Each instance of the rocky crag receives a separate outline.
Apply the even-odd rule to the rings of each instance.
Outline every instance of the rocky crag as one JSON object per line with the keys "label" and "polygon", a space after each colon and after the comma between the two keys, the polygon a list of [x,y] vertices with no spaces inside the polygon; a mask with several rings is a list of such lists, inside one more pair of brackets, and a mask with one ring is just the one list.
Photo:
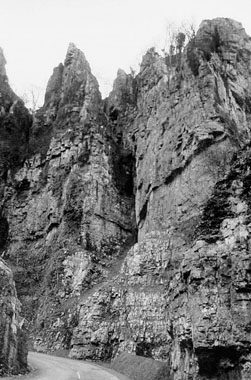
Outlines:
{"label": "rocky crag", "polygon": [[17,298],[15,286],[13,279],[13,275],[10,269],[6,265],[3,260],[0,259],[0,375],[21,373],[27,371],[27,343],[24,328],[24,319],[20,317],[20,311],[21,305]]}
{"label": "rocky crag", "polygon": [[[34,323],[40,334],[42,345],[37,338],[36,347],[41,347],[45,343],[45,349],[52,347],[70,346],[72,328],[77,325],[79,299],[84,293],[114,274],[118,269],[114,259],[121,260],[127,247],[132,245],[135,239],[134,199],[132,173],[134,169],[134,163],[129,146],[119,138],[108,123],[97,83],[83,54],[71,43],[65,61],[55,69],[47,87],[44,106],[37,113],[33,124],[29,129],[29,137],[25,162],[14,171],[9,171],[4,183],[3,214],[8,223],[8,236],[6,240],[4,256],[13,269],[20,299],[25,306],[25,317]],[[39,308],[36,320],[32,317]]]}
{"label": "rocky crag", "polygon": [[[31,126],[25,113],[22,120],[26,128],[15,127],[20,135],[16,161],[1,158],[3,172],[1,183],[2,199],[1,228],[4,232],[1,244],[4,257],[13,270],[19,298],[25,305],[25,316],[30,323],[35,348],[44,351],[69,348],[71,357],[98,360],[109,360],[124,351],[169,362],[167,377],[174,380],[233,379],[247,380],[251,378],[250,257],[250,189],[251,41],[241,24],[232,20],[220,18],[202,23],[195,37],[170,60],[150,49],[143,58],[139,74],[135,77],[119,70],[110,96],[103,101],[98,90],[98,85],[82,52],[70,44],[64,63],[55,68],[47,87],[44,105],[37,113]],[[10,132],[5,139],[11,148]],[[1,157],[6,155],[2,149]]]}
{"label": "rocky crag", "polygon": [[[27,146],[29,129],[31,122],[31,117],[21,101],[10,88],[6,74],[5,67],[6,61],[0,48],[0,248],[1,256],[4,256],[8,237],[8,221],[3,211],[3,207],[5,196],[5,183],[9,172],[14,172],[17,167],[21,166],[25,158]],[[25,323],[24,319],[20,316],[21,305],[17,297],[12,271],[0,257],[0,376],[6,374],[15,374],[26,371],[27,367],[27,341],[24,327]]]}

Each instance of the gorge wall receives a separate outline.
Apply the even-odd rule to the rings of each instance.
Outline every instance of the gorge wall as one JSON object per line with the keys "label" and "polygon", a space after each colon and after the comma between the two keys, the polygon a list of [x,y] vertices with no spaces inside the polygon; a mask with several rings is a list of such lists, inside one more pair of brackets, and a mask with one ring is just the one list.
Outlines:
{"label": "gorge wall", "polygon": [[0,258],[0,375],[24,373],[27,369],[27,352],[28,354],[26,336],[24,328],[24,319],[20,317],[20,312],[21,306],[19,301],[18,301],[12,272]]}
{"label": "gorge wall", "polygon": [[[25,318],[30,322],[34,347],[42,352],[65,348],[70,350],[70,357],[97,360],[110,360],[123,351],[167,361],[171,368],[166,377],[174,380],[203,379],[251,379],[250,252],[250,188],[251,40],[239,22],[220,18],[202,23],[195,37],[191,39],[183,51],[176,53],[172,62],[150,49],[143,58],[138,76],[134,77],[119,70],[110,96],[103,101],[98,90],[98,85],[82,52],[70,43],[64,63],[55,68],[47,87],[44,106],[36,112],[32,125],[25,111],[20,125],[16,120],[15,131],[1,128],[5,150],[1,148],[1,251],[13,271],[19,298],[25,306]],[[7,117],[15,118],[15,106],[23,107],[17,99],[7,112]],[[17,156],[15,160],[5,157],[12,147]],[[20,142],[16,145],[11,139],[15,137]]]}
{"label": "gorge wall", "polygon": [[[9,86],[5,70],[5,59],[0,48],[0,250],[2,258],[5,254],[9,228],[8,220],[3,212],[3,207],[5,195],[5,183],[9,171],[14,171],[16,166],[21,165],[24,159],[26,152],[26,143],[28,140],[28,133],[31,122],[31,118],[28,112]],[[25,321],[20,315],[21,306],[18,299],[12,273],[5,261],[0,258],[0,375],[11,374],[15,374],[26,371],[27,367],[27,344],[25,330]]]}

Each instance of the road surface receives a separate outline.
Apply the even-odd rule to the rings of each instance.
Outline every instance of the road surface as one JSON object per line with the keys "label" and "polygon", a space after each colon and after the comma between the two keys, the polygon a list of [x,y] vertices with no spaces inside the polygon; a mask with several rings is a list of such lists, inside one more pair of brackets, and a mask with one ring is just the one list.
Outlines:
{"label": "road surface", "polygon": [[82,361],[59,357],[42,354],[38,353],[30,352],[28,358],[29,364],[32,368],[32,371],[29,375],[13,377],[12,378],[4,377],[0,379],[6,379],[35,380],[131,380],[126,377],[111,370],[102,368],[102,367],[89,363]]}

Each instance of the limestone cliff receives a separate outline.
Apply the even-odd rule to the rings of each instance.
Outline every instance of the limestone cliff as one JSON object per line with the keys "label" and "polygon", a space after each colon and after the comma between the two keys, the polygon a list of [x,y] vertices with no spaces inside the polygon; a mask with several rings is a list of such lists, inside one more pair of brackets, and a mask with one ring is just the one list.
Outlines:
{"label": "limestone cliff", "polygon": [[[137,86],[135,112],[127,136],[133,143],[136,161],[135,184],[135,206],[139,242],[129,251],[118,276],[96,292],[81,304],[78,326],[73,333],[71,356],[81,358],[101,358],[111,357],[124,350],[170,362],[170,378],[177,379],[249,379],[250,375],[249,297],[250,297],[248,268],[250,264],[249,239],[248,177],[250,169],[247,152],[236,156],[233,152],[240,151],[250,142],[250,67],[251,41],[240,24],[228,19],[217,19],[203,22],[195,38],[191,40],[182,55],[177,57],[176,68],[168,66],[167,62],[152,49],[145,56],[136,80]],[[117,120],[123,120],[125,113],[123,109],[117,116]],[[239,159],[243,164],[238,168]]]}
{"label": "limestone cliff", "polygon": [[15,277],[20,299],[26,306],[26,316],[36,327],[36,338],[35,347],[41,350],[59,347],[69,347],[72,329],[77,324],[79,299],[89,290],[96,286],[107,277],[112,277],[117,270],[113,264],[116,259],[120,260],[124,253],[125,248],[131,245],[135,235],[133,183],[132,174],[134,163],[128,148],[118,149],[117,136],[112,131],[103,110],[103,105],[96,80],[91,73],[89,65],[83,53],[70,43],[65,61],[55,69],[47,87],[44,105],[37,113],[29,134],[28,158],[20,169],[10,173],[5,183],[4,214],[8,221],[8,235],[7,250],[5,256],[14,269]]}
{"label": "limestone cliff", "polygon": [[7,374],[15,374],[26,371],[27,367],[27,349],[25,333],[23,328],[24,320],[20,316],[20,303],[17,298],[15,286],[12,273],[10,269],[6,265],[2,259],[0,259],[0,376]]}
{"label": "limestone cliff", "polygon": [[[7,217],[4,211],[4,201],[6,194],[5,184],[10,171],[14,172],[17,168],[21,167],[26,157],[28,144],[29,130],[31,123],[31,118],[28,112],[25,108],[22,102],[10,88],[6,74],[5,67],[6,62],[1,47],[0,49],[0,252],[1,256],[5,256],[8,237],[9,226]],[[17,296],[12,273],[10,269],[2,259],[0,259],[0,376],[7,373],[14,374],[27,370],[27,347],[24,327],[24,321],[20,315],[21,306]]]}
{"label": "limestone cliff", "polygon": [[3,250],[5,245],[8,234],[8,222],[3,211],[3,207],[5,195],[5,184],[9,173],[22,165],[27,155],[29,135],[29,131],[31,123],[31,118],[23,103],[12,90],[9,85],[5,69],[6,60],[5,60],[2,49],[0,47],[0,252]]}
{"label": "limestone cliff", "polygon": [[19,296],[26,307],[26,316],[31,324],[35,348],[44,351],[71,347],[71,357],[109,360],[122,351],[167,361],[171,371],[165,376],[174,380],[236,379],[246,380],[251,378],[250,293],[250,185],[251,41],[241,24],[232,20],[220,18],[202,23],[195,37],[191,39],[183,51],[176,54],[169,60],[150,49],[143,58],[139,73],[135,78],[119,70],[110,96],[102,102],[97,83],[82,52],[70,43],[65,61],[55,69],[47,87],[44,105],[37,113],[27,139],[20,146],[20,158],[15,168],[9,167],[2,179],[2,213],[6,225],[3,243],[6,259],[13,268]]}

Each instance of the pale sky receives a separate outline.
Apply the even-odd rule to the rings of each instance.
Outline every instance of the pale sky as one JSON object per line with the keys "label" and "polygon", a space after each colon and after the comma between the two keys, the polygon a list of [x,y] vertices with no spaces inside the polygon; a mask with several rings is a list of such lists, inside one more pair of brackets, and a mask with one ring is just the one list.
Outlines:
{"label": "pale sky", "polygon": [[[130,73],[130,66],[137,71],[142,57],[146,50],[152,46],[163,47],[165,39],[167,25],[173,23],[178,26],[183,22],[193,22],[197,28],[202,20],[218,17],[229,17],[241,22],[250,36],[251,34],[251,0],[210,0],[206,1],[166,0],[0,0],[0,45],[3,49],[7,63],[6,67],[10,84],[19,96],[33,88],[43,93],[54,67],[64,60],[69,42],[74,42],[84,53],[91,66],[93,74],[98,78],[102,95],[107,97],[119,67]],[[43,102],[42,95],[39,103]]]}

